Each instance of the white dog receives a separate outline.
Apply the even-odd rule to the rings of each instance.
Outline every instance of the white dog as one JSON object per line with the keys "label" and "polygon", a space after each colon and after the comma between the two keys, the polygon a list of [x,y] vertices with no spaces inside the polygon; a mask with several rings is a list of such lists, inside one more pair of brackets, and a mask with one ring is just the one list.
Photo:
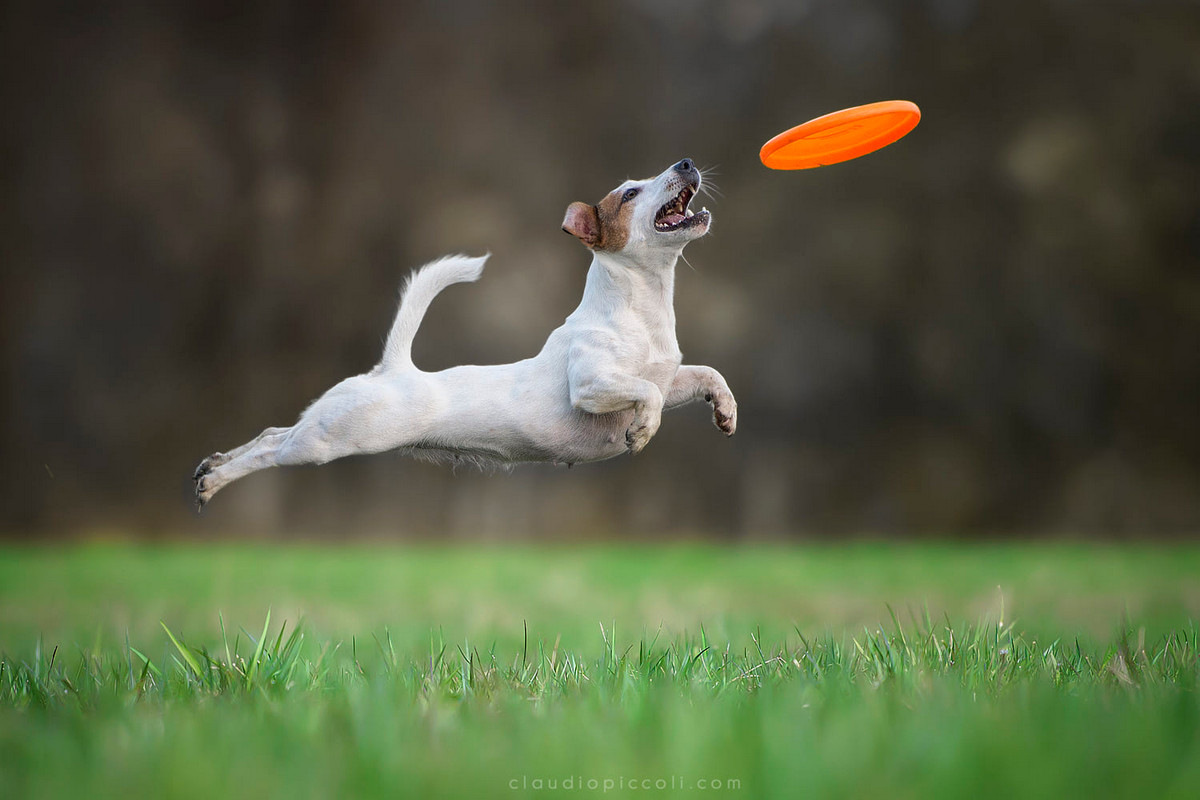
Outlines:
{"label": "white dog", "polygon": [[684,366],[676,337],[673,298],[675,264],[686,244],[708,232],[712,218],[706,209],[694,214],[687,206],[701,184],[701,174],[687,158],[652,179],[625,182],[595,206],[577,202],[569,206],[562,226],[594,252],[581,304],[548,339],[538,355],[509,365],[455,367],[431,374],[418,370],[411,360],[411,342],[432,299],[448,285],[479,279],[486,259],[455,256],[430,263],[410,276],[380,362],[370,373],[343,380],[308,407],[293,427],[268,429],[244,446],[205,458],[194,472],[196,498],[200,508],[225,485],[258,470],[281,465],[320,464],[348,455],[402,449],[414,454],[495,464],[544,461],[572,464],[640,452],[659,428],[662,411],[702,398],[713,406],[715,425],[728,436],[736,427],[736,403],[723,377],[708,366]]}

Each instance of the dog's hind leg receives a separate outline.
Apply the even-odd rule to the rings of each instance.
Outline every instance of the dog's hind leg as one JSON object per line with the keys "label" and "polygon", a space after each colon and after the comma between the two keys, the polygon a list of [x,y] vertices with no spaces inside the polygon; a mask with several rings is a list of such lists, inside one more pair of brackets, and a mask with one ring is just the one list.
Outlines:
{"label": "dog's hind leg", "polygon": [[200,462],[193,474],[195,492],[198,508],[202,508],[218,490],[230,482],[259,469],[274,465],[269,458],[292,429],[277,427],[267,429],[249,442],[226,453],[214,453]]}
{"label": "dog's hind leg", "polygon": [[216,454],[219,458],[210,457],[201,462],[193,476],[198,507],[202,508],[222,487],[256,471],[277,466],[308,464],[322,464],[339,457],[369,450],[347,446],[348,442],[332,440],[329,435],[336,422],[319,401],[310,408],[296,425],[289,428],[269,428],[250,442],[226,454]]}
{"label": "dog's hind leg", "polygon": [[257,445],[265,438],[286,432],[290,428],[276,427],[266,429],[249,442],[228,452],[216,452],[202,460],[193,475],[193,479],[210,470],[242,455]]}
{"label": "dog's hind leg", "polygon": [[269,428],[250,442],[226,454],[215,454],[201,462],[194,474],[196,500],[201,508],[224,486],[249,474],[269,467],[308,464],[320,464],[349,455],[381,452],[413,444],[426,432],[432,400],[416,381],[399,384],[395,379],[385,380],[368,376],[360,376],[341,382],[312,404],[291,428]]}

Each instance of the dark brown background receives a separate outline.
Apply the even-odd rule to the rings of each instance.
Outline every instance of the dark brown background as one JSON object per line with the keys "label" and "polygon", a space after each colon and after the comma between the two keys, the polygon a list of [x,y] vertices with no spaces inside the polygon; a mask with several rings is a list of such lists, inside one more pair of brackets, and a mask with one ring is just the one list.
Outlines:
{"label": "dark brown background", "polygon": [[[17,537],[106,530],[150,537],[185,535],[574,538],[588,536],[1166,536],[1200,531],[1200,5],[1189,2],[746,0],[679,2],[649,3],[336,3],[26,4],[5,7],[2,40],[0,384],[0,532]],[[578,302],[589,254],[557,228],[570,200],[596,200],[624,178],[654,174],[685,155],[715,169],[714,234],[689,248],[678,282],[679,336],[688,360],[720,368],[740,399],[740,432],[726,442],[699,406],[674,412],[644,455],[565,471],[536,465],[487,476],[385,456],[254,476],[224,491],[199,521],[190,512],[188,475],[199,458],[290,420],[331,383],[374,364],[406,271],[445,252],[494,253],[482,282],[439,297],[416,343],[417,363],[427,368],[527,357]],[[901,143],[851,163],[798,173],[769,172],[756,161],[759,144],[781,129],[837,108],[896,97],[921,105],[923,123]]]}

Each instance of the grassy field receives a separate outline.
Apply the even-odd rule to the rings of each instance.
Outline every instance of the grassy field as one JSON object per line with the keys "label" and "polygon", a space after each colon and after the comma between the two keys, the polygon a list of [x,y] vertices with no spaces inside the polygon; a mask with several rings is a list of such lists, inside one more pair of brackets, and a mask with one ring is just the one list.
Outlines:
{"label": "grassy field", "polygon": [[146,548],[110,545],[0,549],[0,796],[471,797],[639,796],[790,797],[1066,796],[1193,797],[1200,795],[1200,547],[972,546],[724,547],[695,545],[561,547],[246,547],[223,544]]}

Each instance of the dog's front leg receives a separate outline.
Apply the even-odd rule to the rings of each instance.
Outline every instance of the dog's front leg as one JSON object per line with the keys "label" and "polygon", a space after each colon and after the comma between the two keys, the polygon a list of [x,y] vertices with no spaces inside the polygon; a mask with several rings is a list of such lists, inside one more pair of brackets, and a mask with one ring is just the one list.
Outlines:
{"label": "dog's front leg", "polygon": [[701,398],[713,406],[713,423],[729,437],[735,432],[737,421],[737,405],[733,395],[722,375],[711,367],[683,365],[679,369],[665,401],[665,408],[670,409]]}
{"label": "dog's front leg", "polygon": [[659,429],[665,399],[658,386],[651,382],[620,371],[604,353],[593,348],[577,347],[572,349],[568,374],[571,406],[578,410],[594,414],[612,413],[633,409],[634,416],[626,432],[626,445],[631,453],[639,453]]}

